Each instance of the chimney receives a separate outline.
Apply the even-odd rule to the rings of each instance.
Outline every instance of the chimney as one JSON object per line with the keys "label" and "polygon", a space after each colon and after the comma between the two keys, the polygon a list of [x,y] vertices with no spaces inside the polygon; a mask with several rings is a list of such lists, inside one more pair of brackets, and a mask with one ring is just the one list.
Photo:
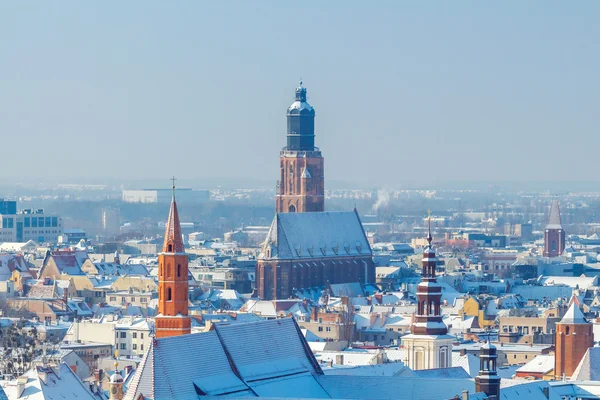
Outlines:
{"label": "chimney", "polygon": [[318,321],[318,309],[316,306],[312,308],[311,313],[311,317],[312,321]]}
{"label": "chimney", "polygon": [[27,377],[25,376],[21,376],[17,378],[17,398],[20,398],[24,391],[26,383],[27,383]]}
{"label": "chimney", "polygon": [[467,390],[463,390],[462,393],[462,400],[468,400],[469,396],[469,392]]}

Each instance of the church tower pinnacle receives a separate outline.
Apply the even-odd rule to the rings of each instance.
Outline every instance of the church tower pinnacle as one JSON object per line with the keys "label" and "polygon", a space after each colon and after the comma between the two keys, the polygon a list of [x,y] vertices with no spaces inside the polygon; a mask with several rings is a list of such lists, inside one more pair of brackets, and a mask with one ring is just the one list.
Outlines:
{"label": "church tower pinnacle", "polygon": [[314,108],[307,101],[307,92],[301,81],[295,92],[295,100],[287,111],[287,145],[280,151],[280,179],[277,184],[276,197],[276,212],[307,212],[324,211],[324,160],[319,149],[315,144],[314,120],[315,114]]}
{"label": "church tower pinnacle", "polygon": [[191,330],[191,321],[188,315],[188,257],[185,253],[182,237],[177,205],[175,199],[175,178],[173,178],[173,195],[166,227],[162,251],[158,256],[159,268],[159,283],[158,314],[155,319],[156,338],[189,334]]}
{"label": "church tower pinnacle", "polygon": [[411,334],[407,335],[402,338],[405,348],[406,362],[410,369],[417,370],[439,368],[447,368],[451,366],[452,358],[452,336],[448,335],[447,327],[442,320],[441,309],[442,288],[436,278],[437,258],[432,244],[433,240],[431,233],[431,218],[429,214],[428,221],[428,231],[427,240],[428,244],[423,251],[422,266],[422,278],[417,287],[417,307],[416,312],[413,316],[413,322],[411,326]]}
{"label": "church tower pinnacle", "polygon": [[558,200],[554,199],[552,202],[549,215],[549,219],[544,234],[544,246],[543,257],[556,257],[561,256],[565,248],[565,232],[562,226],[559,204]]}

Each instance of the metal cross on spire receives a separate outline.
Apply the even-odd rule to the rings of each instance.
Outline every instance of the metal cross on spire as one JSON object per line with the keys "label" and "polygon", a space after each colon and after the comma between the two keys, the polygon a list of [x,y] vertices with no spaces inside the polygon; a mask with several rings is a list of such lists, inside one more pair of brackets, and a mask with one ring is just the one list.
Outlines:
{"label": "metal cross on spire", "polygon": [[175,196],[175,181],[177,180],[174,175],[171,179],[172,181],[172,193],[174,199]]}
{"label": "metal cross on spire", "polygon": [[431,246],[432,241],[431,228],[431,211],[432,210],[428,209],[428,233],[427,240],[430,246]]}

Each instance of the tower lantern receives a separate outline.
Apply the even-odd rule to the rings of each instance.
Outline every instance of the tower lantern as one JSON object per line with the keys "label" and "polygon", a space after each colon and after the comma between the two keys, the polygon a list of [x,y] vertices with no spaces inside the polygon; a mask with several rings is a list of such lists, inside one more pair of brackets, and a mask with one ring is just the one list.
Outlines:
{"label": "tower lantern", "polygon": [[476,386],[476,392],[484,392],[489,400],[500,400],[500,383],[501,379],[497,373],[497,348],[488,341],[482,346],[481,345],[479,360],[480,358],[480,367],[478,376],[475,378]]}

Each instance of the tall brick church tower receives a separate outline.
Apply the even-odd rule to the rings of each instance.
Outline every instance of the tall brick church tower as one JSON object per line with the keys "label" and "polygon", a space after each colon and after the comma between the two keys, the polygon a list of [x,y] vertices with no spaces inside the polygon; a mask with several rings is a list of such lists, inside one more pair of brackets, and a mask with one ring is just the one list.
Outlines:
{"label": "tall brick church tower", "polygon": [[565,378],[570,378],[589,348],[594,346],[593,325],[586,320],[578,306],[576,298],[572,298],[572,303],[560,322],[556,324],[555,345],[555,379],[562,379],[564,374]]}
{"label": "tall brick church tower", "polygon": [[157,338],[189,334],[191,330],[191,321],[188,315],[188,257],[184,250],[179,217],[174,192],[175,186],[173,183],[173,195],[164,240],[162,252],[158,255],[159,272],[158,314],[155,318],[155,329]]}
{"label": "tall brick church tower", "polygon": [[287,109],[287,145],[280,151],[280,178],[277,184],[276,197],[276,212],[324,212],[324,160],[319,149],[314,144],[314,122],[315,112],[312,106],[307,103],[306,90],[300,81],[300,85],[295,92],[295,102]]}
{"label": "tall brick church tower", "polygon": [[543,257],[557,257],[561,255],[565,248],[565,232],[562,226],[558,200],[553,200],[551,206],[549,217],[549,221],[544,233],[544,246]]}

